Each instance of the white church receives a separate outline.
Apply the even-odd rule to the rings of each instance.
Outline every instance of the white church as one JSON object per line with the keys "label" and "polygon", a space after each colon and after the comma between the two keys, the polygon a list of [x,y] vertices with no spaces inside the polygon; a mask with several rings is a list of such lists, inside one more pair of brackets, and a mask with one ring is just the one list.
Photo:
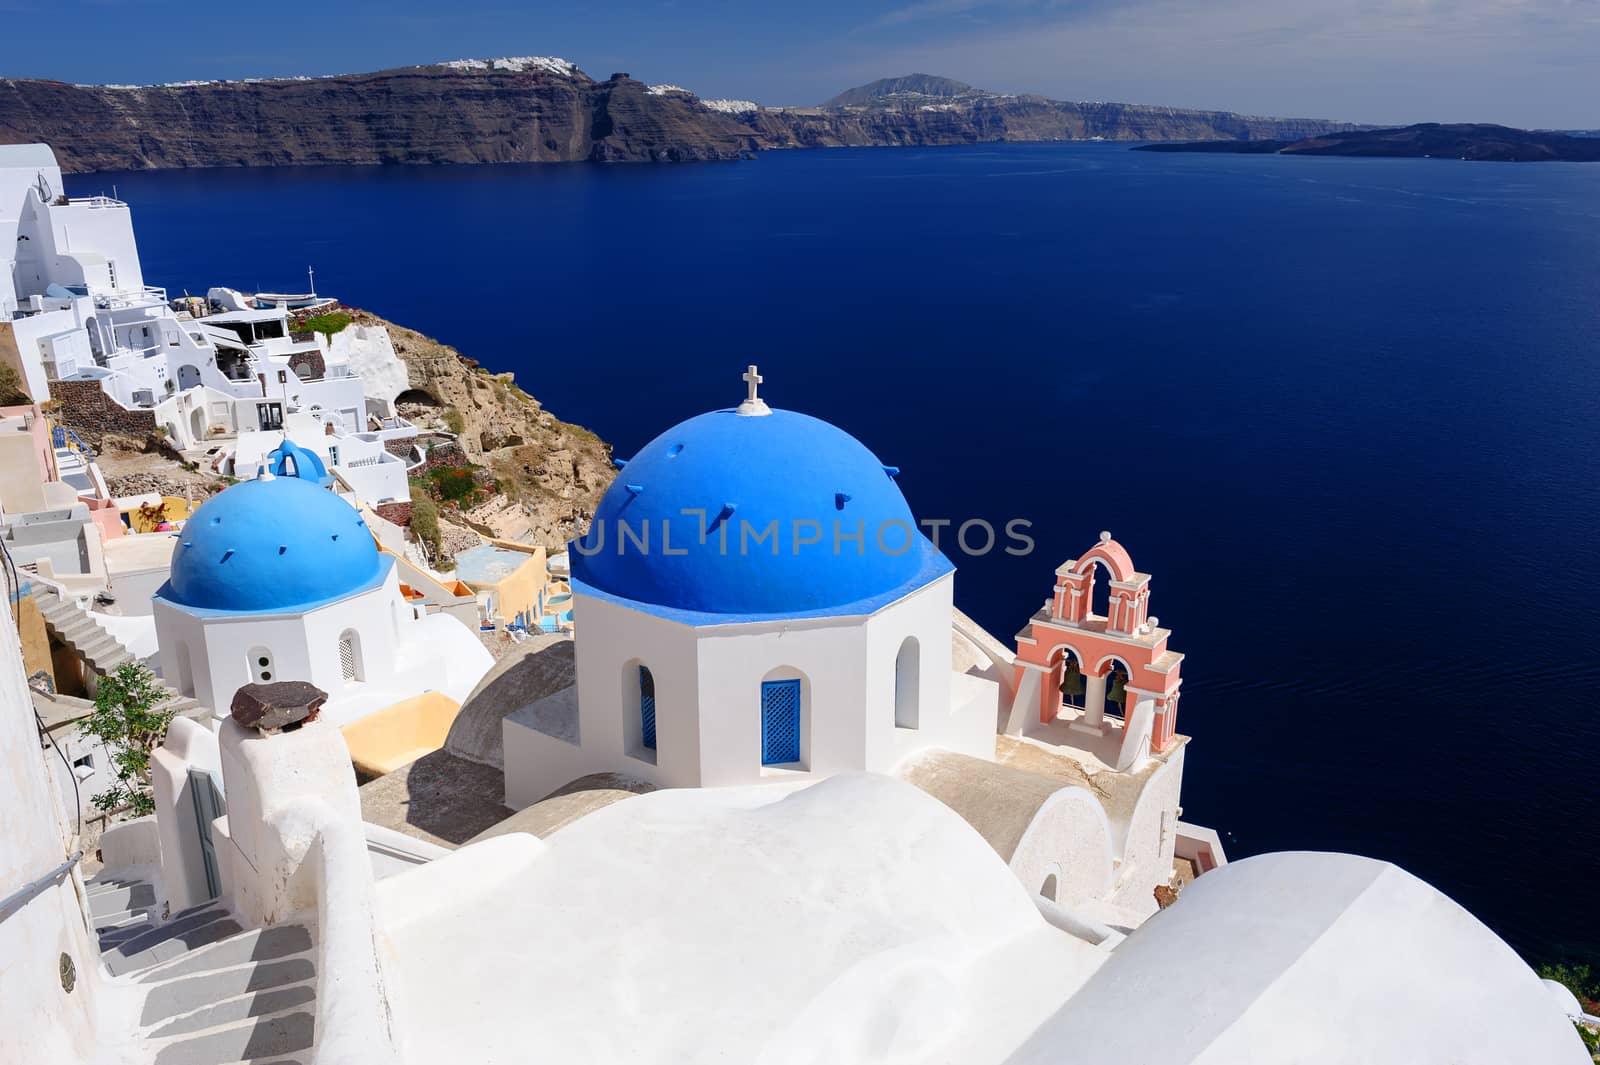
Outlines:
{"label": "white church", "polygon": [[953,567],[921,533],[889,470],[848,433],[808,415],[768,408],[751,381],[749,397],[736,408],[707,413],[668,429],[627,462],[597,509],[590,534],[570,547],[577,617],[577,686],[506,721],[508,802],[521,807],[585,773],[618,772],[664,787],[703,787],[811,779],[843,771],[889,772],[909,754],[930,746],[993,759],[998,685],[993,681],[951,672]]}
{"label": "white church", "polygon": [[[953,566],[920,533],[889,468],[843,429],[763,402],[752,366],[744,402],[672,426],[626,463],[571,557],[578,625],[575,684],[504,717],[504,783],[510,804],[534,809],[581,776],[627,777],[648,786],[536,836],[509,822],[449,850],[367,824],[338,720],[363,694],[423,664],[447,672],[461,647],[406,615],[392,571],[351,508],[316,485],[315,464],[289,447],[264,475],[221,493],[190,519],[157,605],[165,666],[211,694],[301,671],[330,694],[321,716],[262,731],[223,716],[212,731],[179,719],[153,758],[158,814],[114,827],[100,842],[107,869],[86,882],[29,718],[15,631],[0,632],[0,765],[13,785],[7,862],[0,864],[0,1003],[18,1019],[0,1044],[16,1061],[340,1065],[561,1062],[961,1065],[1417,1065],[1584,1064],[1579,1005],[1445,894],[1388,863],[1351,855],[1280,852],[1228,863],[1214,834],[1179,819],[1185,737],[1175,731],[1181,657],[1150,610],[1150,579],[1108,534],[1055,572],[1055,584],[1008,649],[952,607]],[[102,917],[139,896],[145,910]]]}
{"label": "white church", "polygon": [[152,601],[163,676],[181,692],[212,708],[216,721],[226,720],[234,693],[243,685],[293,679],[311,682],[330,695],[323,712],[334,723],[343,725],[427,691],[439,691],[460,704],[493,662],[473,632],[451,615],[421,611],[402,595],[394,556],[380,552],[362,514],[328,488],[329,477],[318,456],[286,440],[267,457],[255,478],[230,487],[203,503],[185,524],[174,543],[170,575]]}

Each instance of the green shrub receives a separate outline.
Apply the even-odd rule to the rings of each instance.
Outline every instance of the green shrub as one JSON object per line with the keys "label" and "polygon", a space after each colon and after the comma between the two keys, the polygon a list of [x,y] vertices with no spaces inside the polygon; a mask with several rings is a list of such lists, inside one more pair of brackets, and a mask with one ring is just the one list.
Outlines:
{"label": "green shrub", "polygon": [[472,469],[468,467],[441,467],[430,472],[429,476],[436,493],[442,499],[455,501],[459,504],[470,506],[478,493],[478,486]]}
{"label": "green shrub", "polygon": [[465,426],[464,419],[460,412],[453,407],[447,407],[443,413],[443,419],[450,432],[459,435],[464,431]]}
{"label": "green shrub", "polygon": [[1589,963],[1562,962],[1542,965],[1536,970],[1541,978],[1555,981],[1567,987],[1579,1000],[1586,1010],[1592,1011],[1600,999],[1600,978],[1595,975]]}
{"label": "green shrub", "polygon": [[438,510],[426,487],[419,482],[413,481],[411,485],[411,496],[412,506],[410,520],[410,528],[414,538],[429,546],[429,558],[437,558],[441,548],[441,539]]}
{"label": "green shrub", "polygon": [[352,323],[352,319],[350,315],[340,312],[330,312],[306,318],[302,325],[304,329],[331,336],[340,332]]}

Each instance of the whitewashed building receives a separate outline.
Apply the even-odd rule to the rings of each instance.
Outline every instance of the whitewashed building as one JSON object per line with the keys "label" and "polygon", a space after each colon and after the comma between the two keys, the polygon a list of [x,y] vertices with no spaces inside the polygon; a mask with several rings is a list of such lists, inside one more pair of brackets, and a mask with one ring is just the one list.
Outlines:
{"label": "whitewashed building", "polygon": [[[288,415],[303,411],[355,433],[364,430],[368,415],[392,416],[394,396],[405,387],[406,374],[385,329],[361,327],[342,341],[294,334],[285,305],[257,306],[233,297],[218,302],[226,310],[200,316],[175,309],[164,289],[145,285],[129,205],[111,196],[67,198],[60,169],[48,145],[0,145],[0,248],[15,250],[0,272],[0,361],[11,362],[34,401],[50,398],[50,381],[90,381],[123,409],[153,412],[154,422],[177,448],[193,448],[222,435],[279,429]],[[230,290],[213,289],[213,294],[235,296]]]}
{"label": "whitewashed building", "polygon": [[393,557],[380,552],[360,513],[325,487],[328,477],[316,458],[288,443],[270,457],[275,470],[234,486],[204,502],[187,521],[175,543],[169,579],[153,598],[153,609],[164,679],[212,709],[218,721],[227,717],[234,693],[244,684],[280,680],[305,680],[330,693],[324,714],[340,725],[428,691],[439,691],[460,703],[493,662],[473,633],[452,615],[421,612],[403,598]]}

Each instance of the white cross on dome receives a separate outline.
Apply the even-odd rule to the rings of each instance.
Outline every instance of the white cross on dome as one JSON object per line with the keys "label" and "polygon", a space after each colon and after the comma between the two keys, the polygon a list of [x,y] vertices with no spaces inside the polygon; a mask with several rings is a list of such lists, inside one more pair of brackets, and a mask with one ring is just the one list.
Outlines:
{"label": "white cross on dome", "polygon": [[767,404],[758,396],[758,386],[764,382],[764,377],[760,375],[756,364],[750,364],[742,379],[746,382],[748,389],[747,397],[738,407],[736,413],[740,415],[751,416],[769,415],[771,411]]}

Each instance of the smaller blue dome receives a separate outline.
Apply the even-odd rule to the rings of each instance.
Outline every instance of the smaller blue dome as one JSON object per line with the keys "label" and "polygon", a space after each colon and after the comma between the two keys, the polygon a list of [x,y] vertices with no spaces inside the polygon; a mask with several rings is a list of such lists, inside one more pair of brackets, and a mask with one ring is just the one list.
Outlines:
{"label": "smaller blue dome", "polygon": [[323,486],[331,485],[333,480],[319,455],[299,446],[286,437],[280,445],[267,455],[268,471],[277,476],[293,476]]}
{"label": "smaller blue dome", "polygon": [[391,562],[379,552],[362,516],[340,497],[299,476],[251,480],[228,488],[201,505],[187,521],[174,548],[169,579],[156,596],[190,610],[226,613],[295,613],[379,586],[388,573]]}

